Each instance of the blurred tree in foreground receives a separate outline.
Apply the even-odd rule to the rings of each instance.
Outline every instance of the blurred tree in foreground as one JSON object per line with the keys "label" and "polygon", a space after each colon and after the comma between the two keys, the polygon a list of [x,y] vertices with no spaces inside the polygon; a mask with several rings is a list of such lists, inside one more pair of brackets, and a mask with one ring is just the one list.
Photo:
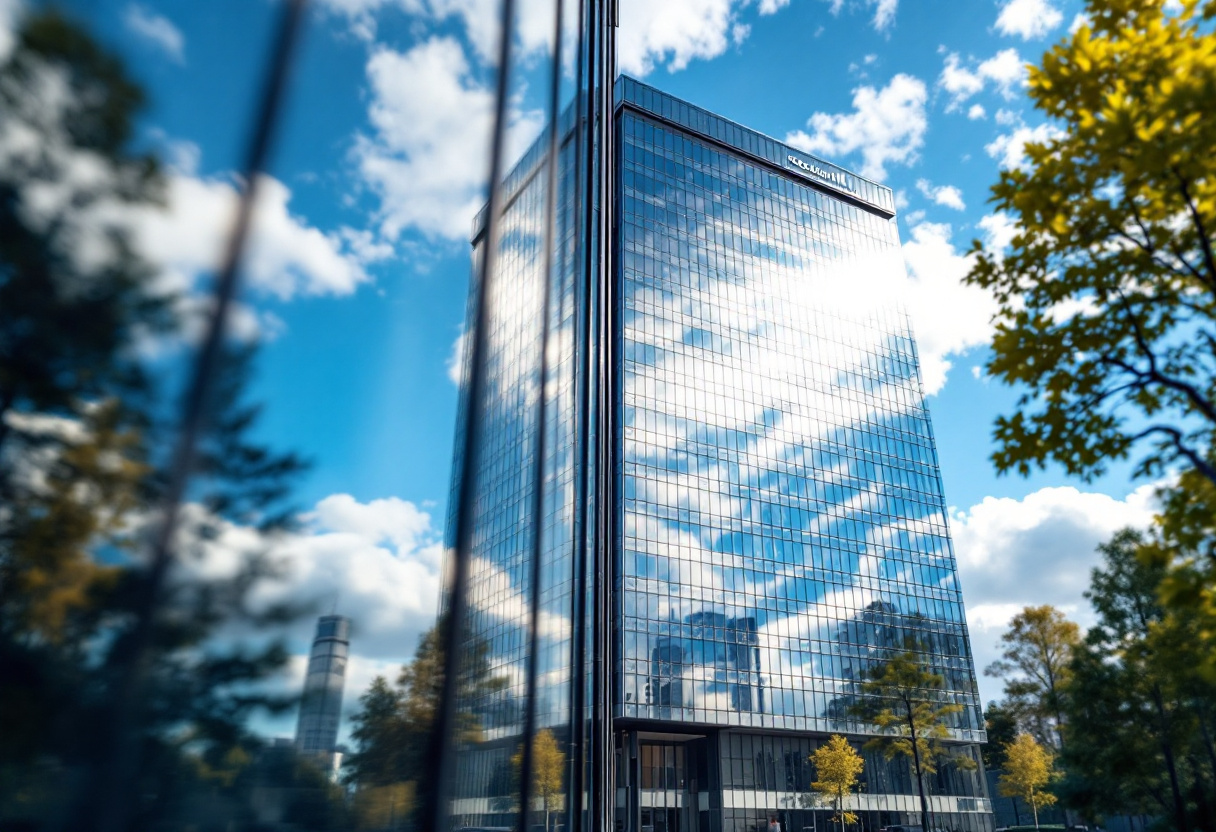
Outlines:
{"label": "blurred tree in foreground", "polygon": [[1021,733],[1003,748],[1004,770],[999,779],[999,790],[1003,796],[1021,799],[1031,806],[1034,818],[1035,829],[1039,828],[1038,811],[1040,807],[1053,805],[1058,799],[1046,789],[1053,776],[1053,759],[1051,753],[1028,733]]}
{"label": "blurred tree in foreground", "polygon": [[925,788],[925,779],[937,772],[940,762],[949,761],[964,769],[975,767],[974,760],[960,754],[942,741],[948,737],[951,718],[964,710],[962,705],[949,701],[944,693],[945,678],[929,668],[917,643],[911,639],[906,641],[903,650],[871,667],[861,688],[863,696],[849,709],[852,715],[879,728],[885,734],[868,741],[864,748],[881,752],[888,761],[902,755],[908,759],[918,791],[923,830],[933,829]]}
{"label": "blurred tree in foreground", "polygon": [[[141,761],[133,782],[119,784],[129,798],[125,827],[169,829],[249,821],[259,745],[243,728],[253,710],[289,707],[292,698],[269,695],[262,682],[287,664],[286,650],[270,633],[298,612],[283,605],[252,604],[250,589],[281,574],[271,555],[277,534],[290,527],[292,515],[283,503],[303,462],[250,441],[259,410],[245,400],[253,351],[228,348],[207,417],[192,491],[176,539],[177,563],[152,615],[149,647],[136,651],[132,635],[146,598],[146,539],[161,507],[173,434],[171,368],[145,360],[147,338],[182,339],[176,299],[158,285],[155,270],[141,259],[123,222],[133,208],[158,206],[163,185],[155,158],[129,149],[143,95],[116,58],[100,49],[82,29],[51,11],[25,17],[10,55],[0,67],[0,549],[0,827],[91,829],[117,741],[133,738]],[[123,680],[138,662],[144,681],[128,736],[115,735]],[[215,553],[240,566],[217,570]]]}
{"label": "blurred tree in foreground", "polygon": [[1158,588],[1168,571],[1145,553],[1160,544],[1134,530],[1123,530],[1100,548],[1104,564],[1093,571],[1091,588],[1086,594],[1099,618],[1075,653],[1064,698],[1066,715],[1063,757],[1065,777],[1058,790],[1067,803],[1095,817],[1110,812],[1163,815],[1174,830],[1216,829],[1216,686],[1201,673],[1202,644],[1196,639],[1194,623],[1161,605]]}
{"label": "blurred tree in foreground", "polygon": [[1002,658],[985,669],[986,675],[1005,678],[1003,708],[1014,717],[1021,729],[1033,734],[1039,741],[1058,749],[1061,743],[1061,727],[1063,722],[1062,690],[1067,681],[1072,651],[1081,639],[1079,627],[1051,605],[1025,608],[1011,620],[1008,631],[1000,637],[1004,648]]}
{"label": "blurred tree in foreground", "polygon": [[1008,252],[986,250],[978,241],[967,282],[991,290],[999,304],[989,374],[1023,390],[1015,412],[996,420],[996,468],[1025,474],[1052,461],[1084,479],[1102,475],[1114,460],[1132,459],[1137,477],[1178,477],[1175,485],[1165,488],[1159,525],[1163,545],[1153,554],[1168,568],[1159,590],[1166,605],[1192,620],[1194,636],[1207,646],[1197,659],[1216,680],[1216,158],[1216,125],[1209,106],[1216,94],[1216,0],[1087,0],[1084,24],[1046,54],[1029,75],[1029,95],[1037,110],[1049,117],[1050,137],[1025,147],[1026,164],[1001,172],[992,201],[1012,221],[1014,234]]}
{"label": "blurred tree in foreground", "polygon": [[1202,19],[1216,11],[1216,1],[1181,0],[1181,11],[1170,11],[1168,0],[1088,0],[1088,23],[1043,56],[1042,66],[1030,68],[1029,95],[1035,107],[1053,119],[1052,139],[1026,145],[1027,167],[1001,171],[992,202],[1014,220],[1016,233],[1009,252],[985,251],[980,244],[968,282],[992,290],[1000,304],[989,372],[1001,380],[1026,387],[1015,414],[997,420],[997,468],[1024,472],[1053,460],[1082,478],[1102,474],[1109,461],[1138,453],[1139,473],[1156,476],[1178,461],[1216,483],[1210,452],[1216,433],[1216,258],[1212,253],[1216,222],[1216,121],[1210,118],[1210,102],[1216,94],[1216,37]]}
{"label": "blurred tree in foreground", "polygon": [[845,826],[857,824],[857,814],[844,810],[844,797],[852,793],[857,786],[858,778],[864,769],[864,760],[842,735],[832,735],[827,742],[819,747],[809,758],[814,765],[817,779],[811,783],[811,788],[820,795],[829,799],[835,811],[834,819],[842,832]]}

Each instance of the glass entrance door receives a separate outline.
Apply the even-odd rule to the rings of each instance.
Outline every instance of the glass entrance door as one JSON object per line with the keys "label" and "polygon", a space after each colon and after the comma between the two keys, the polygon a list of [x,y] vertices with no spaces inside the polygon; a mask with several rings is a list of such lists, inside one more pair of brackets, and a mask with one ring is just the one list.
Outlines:
{"label": "glass entrance door", "polygon": [[639,747],[640,832],[696,832],[695,818],[692,814],[694,796],[690,794],[690,782],[688,778],[686,748],[682,743],[648,744]]}

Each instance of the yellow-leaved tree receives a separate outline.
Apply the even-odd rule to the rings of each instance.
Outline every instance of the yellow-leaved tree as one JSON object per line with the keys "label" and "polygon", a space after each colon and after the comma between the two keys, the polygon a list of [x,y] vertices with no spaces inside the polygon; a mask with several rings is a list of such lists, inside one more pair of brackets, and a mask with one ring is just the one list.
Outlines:
{"label": "yellow-leaved tree", "polygon": [[815,767],[817,779],[810,786],[817,794],[830,799],[836,812],[833,820],[837,822],[841,831],[848,825],[856,824],[858,819],[854,813],[844,810],[844,797],[852,793],[857,785],[859,776],[864,768],[864,760],[842,735],[832,735],[827,743],[819,747],[810,757]]}
{"label": "yellow-leaved tree", "polygon": [[1034,815],[1035,827],[1039,829],[1038,808],[1056,804],[1057,798],[1045,789],[1053,777],[1053,755],[1028,733],[1022,733],[1004,747],[1005,767],[999,779],[998,786],[1002,796],[1021,799],[1031,806]]}
{"label": "yellow-leaved tree", "polygon": [[[563,793],[563,781],[566,764],[566,756],[561,750],[553,733],[548,729],[543,729],[536,734],[533,740],[533,774],[530,792],[533,798],[540,798],[544,815],[544,830],[550,829],[550,811],[561,807]],[[522,767],[522,749],[512,757],[512,765],[517,773]]]}
{"label": "yellow-leaved tree", "polygon": [[1168,489],[1160,521],[1172,574],[1162,585],[1165,602],[1201,613],[1209,673],[1216,679],[1216,158],[1216,119],[1211,118],[1211,102],[1216,99],[1216,0],[1087,0],[1083,24],[1043,56],[1040,67],[1030,67],[1028,93],[1036,109],[1047,118],[1039,141],[1026,144],[1024,161],[1001,173],[991,200],[1013,229],[1008,250],[986,249],[978,243],[967,282],[990,290],[998,303],[989,374],[1023,391],[1014,410],[996,421],[994,462],[1000,470],[1027,473],[1052,461],[1084,479],[1102,475],[1115,460],[1131,459],[1139,476],[1154,480],[1177,473],[1178,485]]}

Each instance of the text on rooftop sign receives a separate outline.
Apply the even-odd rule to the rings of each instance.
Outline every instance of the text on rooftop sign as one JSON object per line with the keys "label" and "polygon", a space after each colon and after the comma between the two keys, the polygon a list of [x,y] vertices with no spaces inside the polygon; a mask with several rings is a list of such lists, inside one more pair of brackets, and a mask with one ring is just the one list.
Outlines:
{"label": "text on rooftop sign", "polygon": [[791,154],[787,156],[788,161],[800,170],[840,188],[850,192],[855,192],[855,189],[844,174],[839,172],[825,169],[813,163],[806,162]]}

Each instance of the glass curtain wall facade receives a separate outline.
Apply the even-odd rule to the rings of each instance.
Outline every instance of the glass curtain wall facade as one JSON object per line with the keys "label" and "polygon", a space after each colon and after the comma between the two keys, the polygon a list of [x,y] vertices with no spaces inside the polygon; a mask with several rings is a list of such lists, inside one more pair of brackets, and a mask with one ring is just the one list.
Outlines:
{"label": "glass curtain wall facade", "polygon": [[[904,276],[891,190],[624,77],[616,86],[614,267],[603,303],[603,327],[584,339],[578,323],[594,293],[579,290],[578,192],[573,159],[562,157],[558,242],[552,274],[543,521],[532,523],[530,461],[537,450],[542,276],[538,244],[543,174],[541,139],[509,177],[500,279],[490,301],[489,393],[484,403],[466,665],[478,669],[465,697],[469,731],[454,802],[457,825],[509,825],[513,765],[523,721],[519,711],[527,661],[524,611],[532,528],[542,533],[539,727],[577,758],[574,700],[591,661],[603,660],[613,672],[602,704],[612,721],[615,828],[628,832],[740,832],[764,829],[775,814],[785,831],[825,828],[832,813],[809,804],[810,753],[835,732],[860,745],[877,730],[854,716],[867,670],[913,644],[925,666],[946,679],[942,699],[961,706],[947,729],[956,754],[978,766],[983,723],[933,439],[908,316],[893,299]],[[850,799],[864,829],[920,824],[917,789],[906,762],[867,753],[861,793]],[[926,781],[934,827],[978,832],[992,829],[982,771],[949,763]],[[608,469],[598,487],[582,494],[580,436],[604,450]],[[588,648],[581,626],[599,613],[613,624],[607,649]],[[578,568],[583,535],[606,556],[602,573]],[[602,414],[585,390],[604,391]],[[596,354],[590,363],[579,354],[585,342]]]}

